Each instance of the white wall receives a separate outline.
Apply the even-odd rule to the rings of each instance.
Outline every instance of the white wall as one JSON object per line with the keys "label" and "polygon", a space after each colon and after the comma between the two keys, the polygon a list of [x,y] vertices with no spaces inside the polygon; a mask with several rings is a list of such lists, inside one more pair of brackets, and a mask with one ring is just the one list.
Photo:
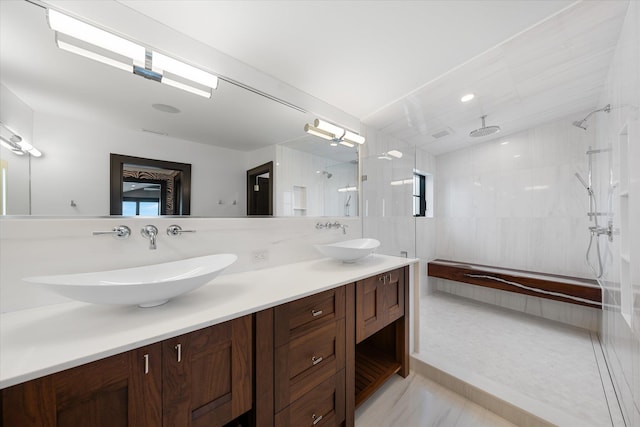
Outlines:
{"label": "white wall", "polygon": [[[109,154],[112,153],[186,163],[190,163],[192,168],[191,216],[225,217],[244,216],[246,212],[245,179],[246,153],[192,142],[155,134],[86,122],[35,112],[33,135],[35,145],[46,154],[42,158],[32,162],[32,215],[109,215]],[[69,206],[72,199],[76,203],[76,207]]]}
{"label": "white wall", "polygon": [[590,277],[590,271],[583,260],[588,243],[587,193],[574,176],[575,171],[586,177],[586,151],[593,142],[593,136],[571,125],[573,118],[565,118],[521,132],[475,145],[465,149],[438,156],[436,178],[437,256],[444,259],[582,277]]}
{"label": "white wall", "polygon": [[[605,270],[601,283],[605,289],[603,293],[604,307],[601,333],[606,358],[628,427],[640,425],[640,123],[639,119],[640,97],[640,3],[631,1],[599,106],[611,104],[611,113],[597,113],[597,146],[601,149],[611,149],[611,159],[608,153],[594,155],[596,178],[594,186],[602,210],[611,213],[599,225],[606,226],[608,220],[612,220],[614,228],[620,231],[610,243],[603,235],[600,239],[605,265]],[[621,305],[627,303],[629,310],[623,317]],[[629,145],[627,153],[621,152],[621,142]],[[627,180],[621,172],[625,167],[629,171]],[[611,178],[616,186],[612,189],[610,185]]]}
{"label": "white wall", "polygon": [[[0,147],[0,159],[7,162],[7,215],[29,215],[29,164],[31,160],[29,155],[17,156],[4,147]],[[26,141],[34,144],[32,131],[33,125],[33,112],[30,108],[3,85],[0,85],[0,121],[9,127]],[[43,158],[34,158],[33,162],[39,162]]]}

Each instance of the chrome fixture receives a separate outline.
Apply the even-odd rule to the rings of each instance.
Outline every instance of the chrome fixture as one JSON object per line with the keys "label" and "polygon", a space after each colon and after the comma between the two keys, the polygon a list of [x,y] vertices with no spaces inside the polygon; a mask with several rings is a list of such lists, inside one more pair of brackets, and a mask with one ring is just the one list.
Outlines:
{"label": "chrome fixture", "polygon": [[309,124],[305,124],[304,128],[305,132],[322,138],[331,141],[333,146],[339,144],[352,148],[356,144],[364,144],[365,138],[360,135],[320,119],[315,119],[313,125]]}
{"label": "chrome fixture", "polygon": [[482,137],[494,134],[500,132],[501,128],[498,126],[492,125],[494,126],[485,126],[485,120],[487,115],[481,116],[482,123],[482,127],[474,130],[470,132],[469,137]]}
{"label": "chrome fixture", "polygon": [[144,237],[149,239],[149,250],[153,250],[157,249],[156,243],[158,232],[158,231],[157,227],[153,225],[145,225],[141,230],[141,235]]}
{"label": "chrome fixture", "polygon": [[[588,157],[588,173],[586,181],[578,172],[574,174],[579,181],[586,190],[589,198],[589,210],[587,214],[590,221],[594,221],[594,225],[589,227],[590,237],[588,246],[585,256],[586,261],[596,278],[601,278],[604,272],[602,258],[599,241],[599,236],[604,235],[608,236],[608,240],[612,243],[614,233],[612,220],[609,219],[607,226],[603,227],[599,225],[599,216],[610,216],[610,213],[598,212],[596,197],[592,185],[593,163],[592,155],[611,152],[611,148],[598,149],[594,149],[590,146],[586,153]],[[576,126],[586,130],[584,123],[592,113],[603,111],[609,112],[611,105],[607,105],[603,109],[592,112],[580,122],[573,122]],[[591,250],[595,242],[595,246],[597,259],[597,269],[591,265],[590,258]]]}
{"label": "chrome fixture", "polygon": [[25,154],[29,154],[34,157],[41,157],[42,153],[29,143],[23,140],[23,138],[2,122],[0,122],[0,144],[15,154],[21,156]]}
{"label": "chrome fixture", "polygon": [[332,223],[330,222],[322,223],[318,222],[315,227],[317,229],[334,229],[334,228],[338,229],[342,229],[344,235],[345,233],[346,235],[346,228],[349,226],[345,224],[340,224],[340,223],[336,221]]}
{"label": "chrome fixture", "polygon": [[125,239],[129,237],[131,233],[130,227],[124,225],[120,225],[122,226],[115,227],[110,231],[96,231],[92,232],[92,235],[111,235],[117,239]]}
{"label": "chrome fixture", "polygon": [[172,236],[177,236],[182,234],[183,233],[194,233],[197,231],[195,230],[184,230],[178,225],[170,225],[167,229],[166,231],[167,235]]}
{"label": "chrome fixture", "polygon": [[586,131],[588,126],[587,125],[587,121],[590,117],[592,115],[598,112],[603,112],[610,113],[611,109],[611,105],[607,104],[606,106],[600,109],[595,110],[589,113],[586,117],[581,120],[572,122],[572,125],[582,129]]}
{"label": "chrome fixture", "polygon": [[52,9],[47,9],[47,15],[49,26],[55,33],[55,39],[57,46],[61,49],[132,73],[206,98],[211,98],[212,90],[217,88],[218,82],[218,77],[201,69],[170,57],[132,41],[61,13]]}

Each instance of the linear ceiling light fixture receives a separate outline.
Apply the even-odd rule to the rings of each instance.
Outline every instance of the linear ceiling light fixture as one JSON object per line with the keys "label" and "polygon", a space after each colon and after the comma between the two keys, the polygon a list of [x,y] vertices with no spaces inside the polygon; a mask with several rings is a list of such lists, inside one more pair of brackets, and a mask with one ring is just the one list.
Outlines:
{"label": "linear ceiling light fixture", "polygon": [[315,119],[313,125],[307,123],[304,128],[305,132],[322,138],[327,140],[332,141],[332,145],[340,144],[351,148],[355,146],[355,144],[364,144],[365,138],[360,135],[323,120]]}
{"label": "linear ceiling light fixture", "polygon": [[48,9],[48,20],[50,28],[55,32],[56,42],[59,48],[135,74],[207,98],[211,98],[213,89],[217,89],[218,77],[208,72],[147,48],[141,45],[51,9]]}
{"label": "linear ceiling light fixture", "polygon": [[0,121],[0,144],[15,154],[21,156],[27,153],[34,157],[41,157],[42,153],[32,145],[25,141],[5,124]]}

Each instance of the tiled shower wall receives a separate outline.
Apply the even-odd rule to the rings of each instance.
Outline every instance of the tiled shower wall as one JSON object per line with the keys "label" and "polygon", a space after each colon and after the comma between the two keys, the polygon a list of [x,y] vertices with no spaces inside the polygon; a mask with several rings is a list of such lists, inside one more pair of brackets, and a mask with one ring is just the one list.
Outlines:
{"label": "tiled shower wall", "polygon": [[587,194],[574,175],[575,171],[586,176],[587,162],[585,152],[593,142],[593,136],[571,125],[573,118],[564,118],[517,133],[482,143],[437,157],[436,192],[435,196],[437,227],[437,256],[444,259],[580,277],[591,277],[584,259],[589,239],[587,214],[588,206]]}
{"label": "tiled shower wall", "polygon": [[609,242],[605,235],[600,238],[605,267],[601,283],[605,290],[603,294],[604,306],[601,334],[608,366],[612,375],[617,394],[628,426],[640,426],[640,123],[639,119],[640,97],[640,3],[631,1],[599,107],[611,103],[611,113],[598,113],[596,119],[597,149],[608,150],[594,155],[595,178],[594,183],[599,209],[610,214],[601,218],[600,226],[606,226],[612,220],[614,231],[613,241]]}

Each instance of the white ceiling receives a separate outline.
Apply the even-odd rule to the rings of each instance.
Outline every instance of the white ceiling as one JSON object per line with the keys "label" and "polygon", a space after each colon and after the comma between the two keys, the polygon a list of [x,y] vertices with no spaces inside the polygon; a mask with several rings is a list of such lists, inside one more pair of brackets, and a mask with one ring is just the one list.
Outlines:
{"label": "white ceiling", "polygon": [[526,29],[572,3],[568,1],[487,0],[451,1],[276,1],[118,0],[134,9],[333,105],[359,118],[363,118],[464,62]]}
{"label": "white ceiling", "polygon": [[[469,131],[480,126],[480,115],[488,114],[487,125],[500,124],[504,135],[553,119],[596,108],[628,2],[611,0],[578,2],[509,0],[485,1],[176,1],[121,0],[119,7],[125,11],[137,10],[142,25],[150,18],[187,35],[363,120],[367,125],[438,154],[478,142],[467,137]],[[100,120],[133,129],[149,129],[180,138],[247,151],[283,141],[302,138],[301,128],[311,117],[224,82],[210,101],[127,74],[56,49],[42,9],[22,1],[0,1],[0,49],[2,82],[34,109],[75,115],[86,120]],[[154,102],[173,105],[184,113],[172,116],[149,108]],[[458,97],[468,91],[476,93],[475,101],[462,105]],[[430,135],[445,129],[451,134],[438,140]]]}
{"label": "white ceiling", "polygon": [[[487,123],[502,126],[501,135],[507,135],[557,118],[596,109],[629,1],[450,1],[183,1],[117,0],[136,10],[284,81],[357,117],[373,128],[438,154],[497,137],[471,138],[468,132],[481,126],[480,116],[488,114]],[[469,92],[477,94],[473,102],[459,103],[460,96]],[[436,139],[432,135],[444,131],[450,134]]]}

